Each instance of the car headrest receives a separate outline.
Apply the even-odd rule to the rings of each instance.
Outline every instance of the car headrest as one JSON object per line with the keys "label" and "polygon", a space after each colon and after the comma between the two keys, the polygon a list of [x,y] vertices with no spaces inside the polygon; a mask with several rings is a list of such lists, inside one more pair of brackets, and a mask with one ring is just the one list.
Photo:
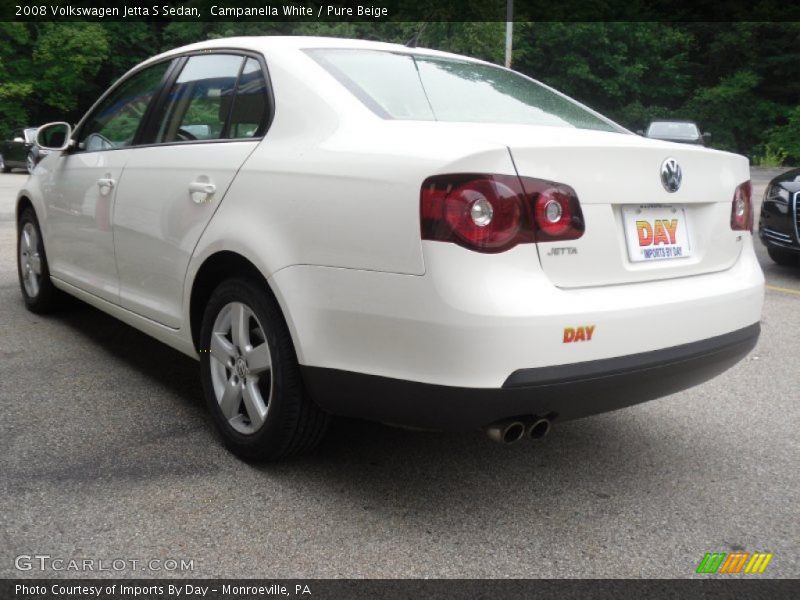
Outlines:
{"label": "car headrest", "polygon": [[[260,85],[252,90],[248,90],[246,86],[239,88],[239,92],[235,97],[231,94],[222,97],[220,103],[219,118],[222,123],[230,112],[230,123],[261,123],[265,114],[266,104],[265,94],[264,96],[263,89]],[[231,113],[231,105],[233,105],[233,109]]]}

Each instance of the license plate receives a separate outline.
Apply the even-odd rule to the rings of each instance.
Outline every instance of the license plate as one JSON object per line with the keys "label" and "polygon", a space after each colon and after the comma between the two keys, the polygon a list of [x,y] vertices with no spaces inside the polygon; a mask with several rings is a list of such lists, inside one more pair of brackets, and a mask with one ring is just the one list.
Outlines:
{"label": "license plate", "polygon": [[633,262],[641,262],[661,260],[670,260],[690,257],[692,251],[685,207],[677,205],[628,205],[622,207],[623,222],[629,258]]}

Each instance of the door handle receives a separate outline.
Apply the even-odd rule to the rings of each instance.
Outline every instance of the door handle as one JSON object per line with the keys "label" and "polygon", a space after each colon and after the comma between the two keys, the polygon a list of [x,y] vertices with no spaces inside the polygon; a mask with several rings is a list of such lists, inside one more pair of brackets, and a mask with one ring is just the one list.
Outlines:
{"label": "door handle", "polygon": [[189,189],[192,201],[198,204],[208,200],[216,191],[216,186],[212,183],[205,181],[196,181],[189,184]]}

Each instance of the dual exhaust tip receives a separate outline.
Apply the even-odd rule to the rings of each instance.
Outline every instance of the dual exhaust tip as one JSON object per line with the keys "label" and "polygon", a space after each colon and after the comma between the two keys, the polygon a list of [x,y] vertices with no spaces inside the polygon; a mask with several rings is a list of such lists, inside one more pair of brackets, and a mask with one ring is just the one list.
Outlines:
{"label": "dual exhaust tip", "polygon": [[485,428],[488,437],[494,441],[504,444],[511,444],[517,442],[526,437],[533,439],[540,439],[544,437],[549,433],[551,426],[551,421],[546,418],[535,417],[527,420],[519,419],[508,419],[499,421],[492,424]]}

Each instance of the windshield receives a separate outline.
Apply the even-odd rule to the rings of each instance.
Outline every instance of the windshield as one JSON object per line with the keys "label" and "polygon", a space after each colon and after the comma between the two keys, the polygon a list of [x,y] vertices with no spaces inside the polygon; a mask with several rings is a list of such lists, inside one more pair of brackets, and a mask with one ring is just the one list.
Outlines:
{"label": "windshield", "polygon": [[517,73],[490,65],[458,60],[383,51],[352,49],[319,49],[306,52],[374,112],[383,118],[392,119],[484,123],[508,123],[580,128],[619,132],[623,130],[565,97]]}
{"label": "windshield", "polygon": [[699,137],[699,131],[697,127],[694,123],[682,122],[653,122],[649,127],[647,134],[648,137],[664,137],[676,139],[695,139]]}

